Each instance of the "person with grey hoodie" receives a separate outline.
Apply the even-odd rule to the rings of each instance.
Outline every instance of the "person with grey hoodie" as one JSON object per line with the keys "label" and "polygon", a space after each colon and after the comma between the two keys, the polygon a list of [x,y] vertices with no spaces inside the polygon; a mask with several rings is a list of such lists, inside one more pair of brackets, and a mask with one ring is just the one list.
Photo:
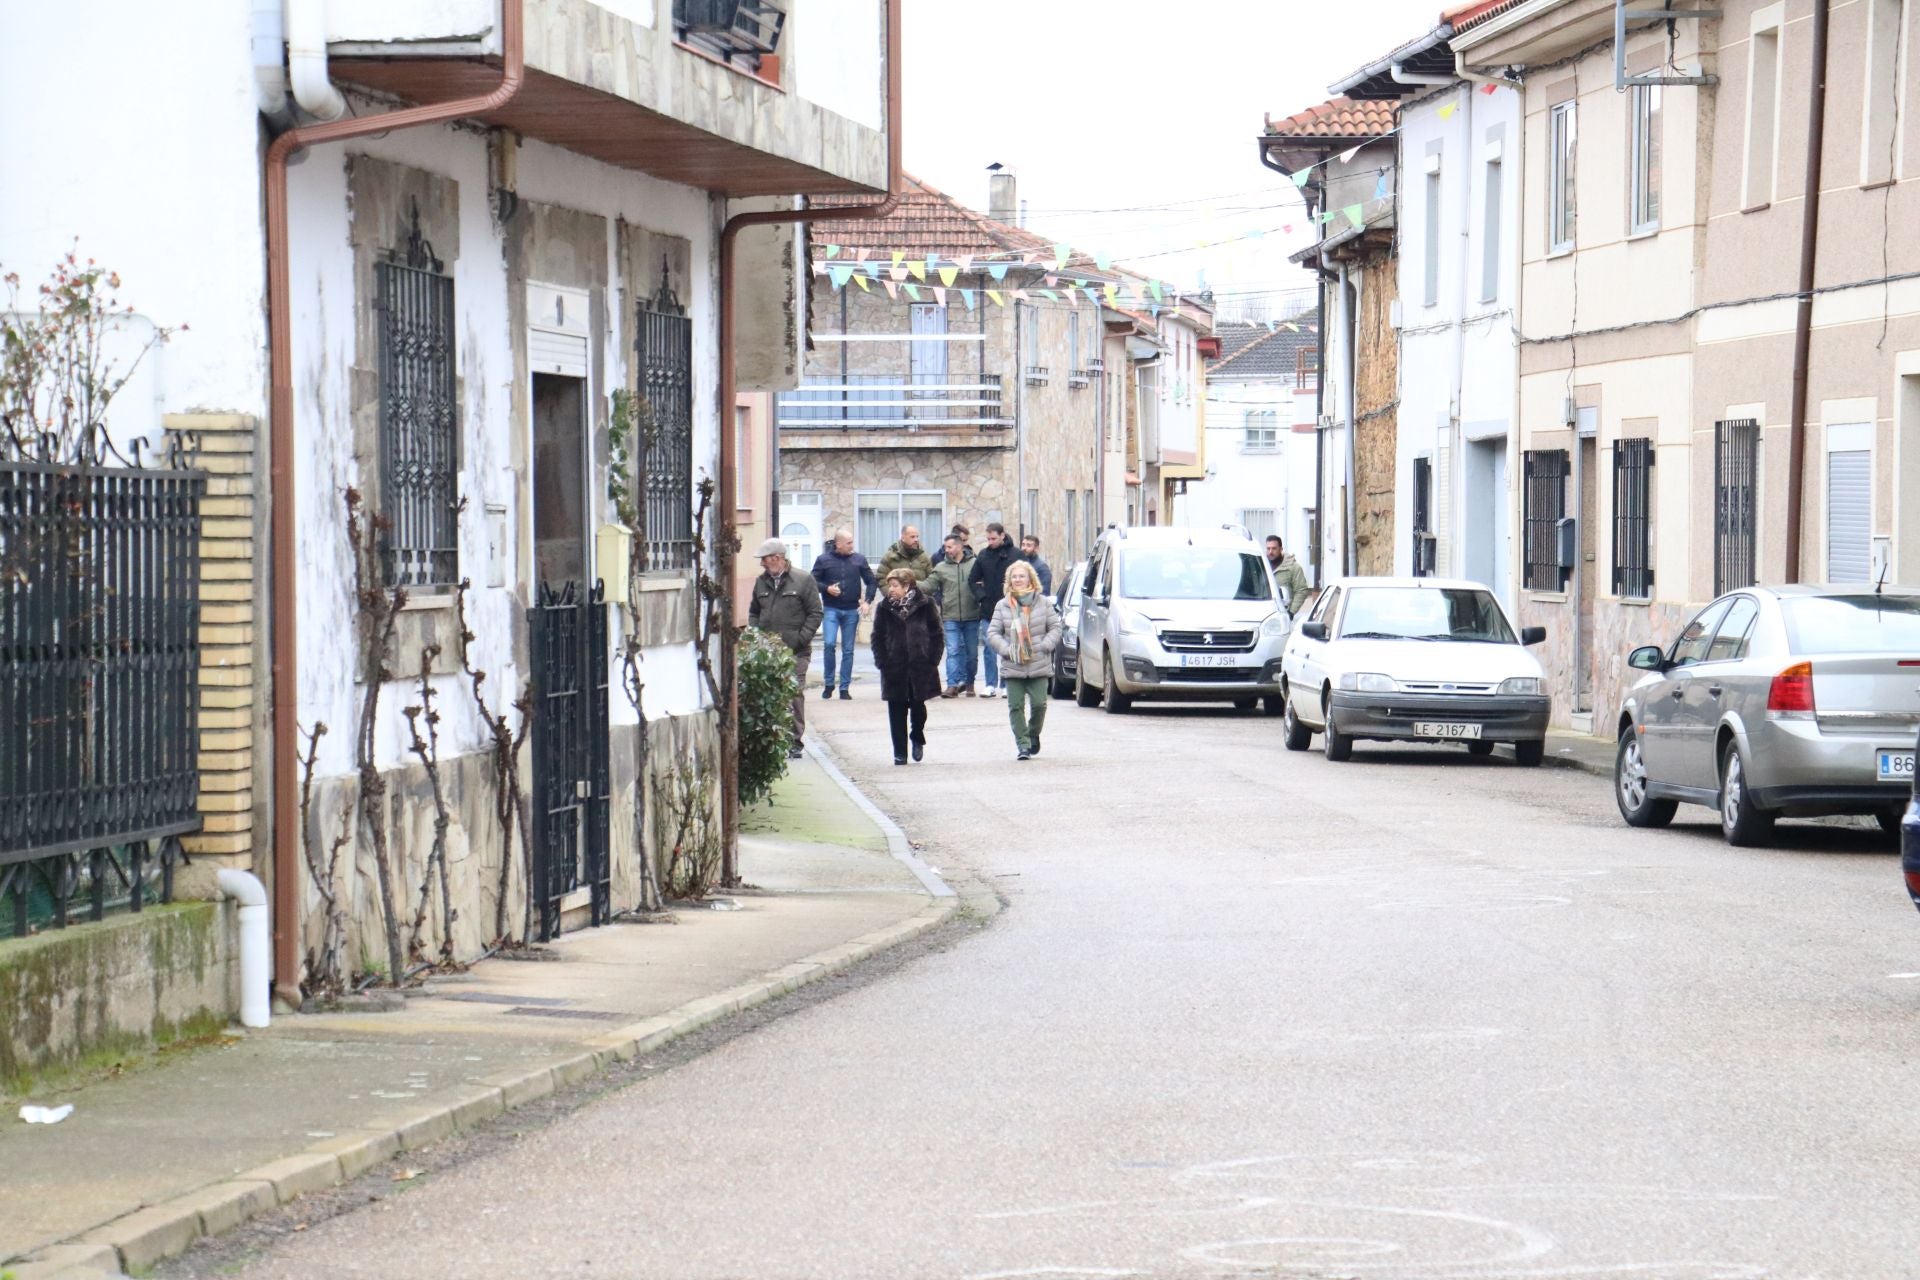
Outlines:
{"label": "person with grey hoodie", "polygon": [[1057,610],[1041,590],[1038,575],[1030,563],[1019,559],[1006,566],[1003,597],[996,604],[988,634],[988,646],[998,655],[1018,761],[1026,761],[1039,754],[1053,667],[1053,655],[1065,628]]}

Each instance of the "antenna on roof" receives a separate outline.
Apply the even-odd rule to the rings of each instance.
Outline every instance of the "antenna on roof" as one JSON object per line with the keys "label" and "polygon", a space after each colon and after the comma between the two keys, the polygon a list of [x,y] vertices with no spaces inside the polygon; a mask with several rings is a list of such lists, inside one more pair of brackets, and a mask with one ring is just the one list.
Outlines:
{"label": "antenna on roof", "polygon": [[1886,578],[1890,569],[1891,557],[1883,561],[1879,577],[1875,586],[1875,592],[1876,596],[1882,595]]}

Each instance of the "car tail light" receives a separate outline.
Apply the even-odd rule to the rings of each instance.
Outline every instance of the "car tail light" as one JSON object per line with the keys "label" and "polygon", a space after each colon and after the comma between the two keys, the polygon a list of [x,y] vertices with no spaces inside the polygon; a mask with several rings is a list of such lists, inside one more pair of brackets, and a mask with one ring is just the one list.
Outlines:
{"label": "car tail light", "polygon": [[1811,663],[1802,661],[1787,668],[1775,676],[1771,682],[1766,711],[1776,714],[1811,715],[1815,712],[1814,694]]}
{"label": "car tail light", "polygon": [[1910,895],[1914,900],[1916,905],[1920,905],[1920,872],[1912,871],[1905,871],[1904,876]]}

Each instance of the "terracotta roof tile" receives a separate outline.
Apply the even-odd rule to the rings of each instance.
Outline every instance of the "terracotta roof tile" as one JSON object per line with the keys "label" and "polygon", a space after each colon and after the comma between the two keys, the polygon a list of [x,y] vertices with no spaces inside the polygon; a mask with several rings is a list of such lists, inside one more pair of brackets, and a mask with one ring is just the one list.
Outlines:
{"label": "terracotta roof tile", "polygon": [[1442,19],[1456,33],[1472,28],[1519,5],[1524,0],[1477,0],[1443,12]]}
{"label": "terracotta roof tile", "polygon": [[[1241,378],[1291,378],[1297,375],[1300,350],[1318,348],[1318,332],[1297,318],[1298,331],[1280,328],[1267,332],[1264,325],[1247,327],[1256,331],[1250,339],[1225,348],[1228,353],[1219,360],[1208,362],[1209,381],[1226,383]],[[1242,335],[1231,332],[1243,326],[1221,326],[1218,332],[1225,345],[1233,343]]]}
{"label": "terracotta roof tile", "polygon": [[[816,244],[830,242],[903,251],[909,256],[929,254],[953,255],[962,254],[986,255],[1051,250],[1052,243],[1027,230],[997,221],[968,207],[925,182],[907,174],[900,206],[885,219],[869,221],[822,220],[811,225],[810,237]],[[878,203],[881,197],[873,196],[839,202],[851,206]]]}
{"label": "terracotta roof tile", "polygon": [[1356,101],[1343,97],[1337,97],[1324,103],[1279,120],[1268,117],[1267,132],[1269,136],[1294,137],[1371,138],[1384,136],[1393,130],[1393,103],[1385,101]]}

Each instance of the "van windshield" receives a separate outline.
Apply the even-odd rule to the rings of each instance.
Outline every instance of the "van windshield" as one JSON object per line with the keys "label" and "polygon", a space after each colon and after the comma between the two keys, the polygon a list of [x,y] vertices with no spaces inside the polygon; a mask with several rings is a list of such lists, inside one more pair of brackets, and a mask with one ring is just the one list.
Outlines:
{"label": "van windshield", "polygon": [[1131,599],[1221,600],[1267,601],[1273,598],[1272,586],[1261,555],[1220,548],[1181,547],[1128,549],[1121,553],[1118,594]]}
{"label": "van windshield", "polygon": [[1456,588],[1395,587],[1357,588],[1350,589],[1340,632],[1342,638],[1401,639],[1505,643],[1517,642],[1494,598],[1487,591]]}
{"label": "van windshield", "polygon": [[1799,656],[1856,652],[1870,653],[1899,651],[1920,656],[1920,596],[1859,594],[1789,598],[1780,602],[1791,638],[1791,652]]}

